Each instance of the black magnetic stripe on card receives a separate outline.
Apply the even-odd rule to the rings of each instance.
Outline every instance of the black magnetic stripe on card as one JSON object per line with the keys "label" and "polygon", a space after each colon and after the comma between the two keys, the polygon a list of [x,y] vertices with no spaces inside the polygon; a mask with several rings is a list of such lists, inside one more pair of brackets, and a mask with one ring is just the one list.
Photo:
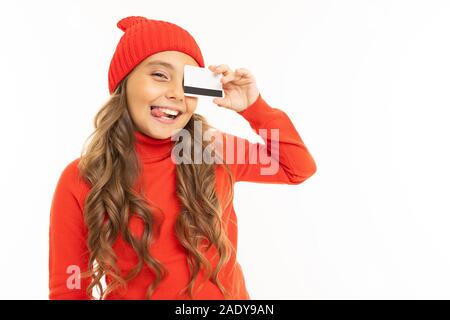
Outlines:
{"label": "black magnetic stripe on card", "polygon": [[184,91],[185,93],[201,95],[208,96],[218,97],[222,97],[222,92],[221,90],[217,90],[200,88],[196,87],[184,86]]}

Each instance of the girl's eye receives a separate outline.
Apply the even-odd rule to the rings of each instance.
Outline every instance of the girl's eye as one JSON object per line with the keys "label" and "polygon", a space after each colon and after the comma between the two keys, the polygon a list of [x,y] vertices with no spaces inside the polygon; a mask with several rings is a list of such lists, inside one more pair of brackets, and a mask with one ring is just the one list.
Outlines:
{"label": "girl's eye", "polygon": [[158,73],[153,73],[153,75],[157,75],[158,77],[162,77],[161,76],[165,78],[168,78],[163,75],[164,74]]}

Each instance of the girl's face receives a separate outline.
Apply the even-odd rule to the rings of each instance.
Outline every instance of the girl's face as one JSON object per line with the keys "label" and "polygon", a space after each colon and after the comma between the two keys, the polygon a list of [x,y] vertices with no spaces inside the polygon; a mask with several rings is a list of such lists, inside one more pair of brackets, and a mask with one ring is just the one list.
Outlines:
{"label": "girl's face", "polygon": [[[165,139],[175,134],[176,130],[183,128],[189,120],[197,107],[198,97],[184,97],[183,83],[184,65],[200,66],[191,56],[178,51],[163,51],[150,56],[135,67],[129,76],[126,87],[127,99],[130,114],[137,130],[149,136],[159,139]],[[172,120],[166,120],[154,114],[157,109],[152,112],[152,106],[156,106],[165,107],[179,111],[178,117]]]}

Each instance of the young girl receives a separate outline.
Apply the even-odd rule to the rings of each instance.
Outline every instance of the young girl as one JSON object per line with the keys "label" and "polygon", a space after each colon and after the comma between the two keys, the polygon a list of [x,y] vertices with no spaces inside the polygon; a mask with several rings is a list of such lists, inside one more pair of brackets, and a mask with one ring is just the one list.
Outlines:
{"label": "young girl", "polygon": [[[95,130],[81,156],[67,165],[60,176],[53,198],[50,215],[49,299],[95,299],[93,289],[97,290],[100,299],[250,299],[240,265],[236,259],[237,241],[237,220],[232,201],[234,183],[240,181],[268,183],[299,184],[316,172],[315,162],[286,113],[267,104],[258,91],[254,76],[246,69],[231,70],[227,65],[209,66],[210,71],[220,75],[225,97],[212,99],[216,105],[233,110],[248,121],[251,126],[264,140],[265,144],[254,143],[227,133],[220,133],[226,147],[221,149],[215,143],[213,148],[221,162],[176,161],[176,150],[182,150],[181,159],[191,158],[196,151],[207,151],[211,145],[203,137],[208,130],[214,130],[201,115],[196,114],[197,98],[184,96],[183,85],[184,64],[204,67],[203,57],[195,40],[187,31],[172,23],[133,16],[120,20],[117,25],[124,32],[111,59],[108,81],[111,97],[95,116]],[[265,151],[276,168],[266,173],[267,161],[255,158],[256,152]]]}

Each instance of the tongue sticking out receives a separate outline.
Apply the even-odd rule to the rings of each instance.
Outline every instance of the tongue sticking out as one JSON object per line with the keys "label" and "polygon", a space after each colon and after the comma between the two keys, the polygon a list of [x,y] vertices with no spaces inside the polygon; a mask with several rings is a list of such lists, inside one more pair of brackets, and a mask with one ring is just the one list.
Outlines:
{"label": "tongue sticking out", "polygon": [[152,108],[151,113],[152,115],[156,117],[160,117],[166,114],[163,112],[158,108]]}

